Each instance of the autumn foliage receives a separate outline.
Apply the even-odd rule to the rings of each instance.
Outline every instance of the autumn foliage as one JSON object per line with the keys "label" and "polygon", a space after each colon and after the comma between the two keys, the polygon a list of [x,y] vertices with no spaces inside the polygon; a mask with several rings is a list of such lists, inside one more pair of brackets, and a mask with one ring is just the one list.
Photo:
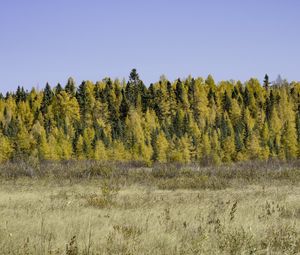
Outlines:
{"label": "autumn foliage", "polygon": [[222,81],[216,84],[210,75],[206,79],[189,77],[183,80],[178,79],[172,83],[162,76],[158,82],[146,87],[133,68],[128,82],[106,78],[99,82],[83,81],[77,88],[74,81],[71,77],[64,88],[59,84],[52,89],[48,83],[42,91],[34,89],[28,92],[19,87],[15,93],[8,93],[4,96],[0,95],[0,162],[17,159],[36,158],[40,160],[48,160],[91,159],[100,160],[158,162],[180,162],[184,163],[199,162],[206,164],[250,160],[256,159],[265,160],[272,158],[287,160],[298,158],[300,142],[300,83],[283,81],[270,86],[268,81],[263,85],[256,79],[250,79],[243,84],[239,81]]}

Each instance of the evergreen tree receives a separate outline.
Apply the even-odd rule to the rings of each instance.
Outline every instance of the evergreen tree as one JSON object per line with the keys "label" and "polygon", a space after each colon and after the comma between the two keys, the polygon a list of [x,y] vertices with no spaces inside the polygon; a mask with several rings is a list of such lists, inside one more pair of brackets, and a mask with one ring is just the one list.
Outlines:
{"label": "evergreen tree", "polygon": [[76,92],[76,87],[74,79],[71,77],[70,77],[67,82],[66,86],[65,87],[65,91],[71,96],[75,96]]}
{"label": "evergreen tree", "polygon": [[176,161],[186,163],[197,161],[206,164],[257,159],[264,160],[275,158],[289,160],[297,158],[300,154],[300,82],[279,81],[281,85],[269,87],[269,80],[267,76],[262,87],[257,79],[252,78],[245,82],[221,81],[217,85],[210,74],[206,79],[189,77],[171,82],[164,77],[146,88],[135,69],[130,72],[129,82],[106,78],[97,82],[83,81],[76,92],[75,81],[70,77],[64,90],[59,83],[53,91],[48,83],[42,92],[32,89],[29,93],[19,86],[15,93],[6,93],[5,97],[0,97],[0,161],[4,162],[10,159],[36,157],[42,160],[92,159],[101,160],[137,160],[146,162],[157,161],[162,163]]}
{"label": "evergreen tree", "polygon": [[264,84],[263,85],[266,90],[270,89],[269,88],[270,83],[271,84],[269,81],[269,77],[266,73],[264,79]]}
{"label": "evergreen tree", "polygon": [[59,82],[55,88],[55,93],[56,95],[60,94],[63,90],[61,85]]}
{"label": "evergreen tree", "polygon": [[16,93],[16,103],[18,103],[22,101],[24,101],[22,102],[26,101],[26,93],[23,87],[18,86]]}
{"label": "evergreen tree", "polygon": [[42,103],[41,104],[41,111],[44,116],[47,113],[48,107],[51,103],[53,97],[53,93],[49,84],[50,83],[47,83],[44,90],[43,95]]}

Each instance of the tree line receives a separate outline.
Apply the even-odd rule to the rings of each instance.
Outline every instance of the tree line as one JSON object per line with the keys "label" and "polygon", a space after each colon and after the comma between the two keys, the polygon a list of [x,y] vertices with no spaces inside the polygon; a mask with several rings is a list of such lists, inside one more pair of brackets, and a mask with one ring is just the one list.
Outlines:
{"label": "tree line", "polygon": [[197,162],[208,164],[258,159],[265,160],[272,158],[287,160],[298,158],[300,151],[300,83],[281,80],[271,86],[267,74],[262,85],[258,80],[253,78],[243,83],[239,81],[221,81],[217,85],[210,74],[206,79],[189,77],[171,82],[162,76],[159,81],[146,87],[134,68],[127,82],[106,78],[99,82],[84,81],[77,87],[74,80],[70,78],[64,87],[59,84],[53,88],[47,83],[43,90],[39,91],[34,88],[29,92],[20,86],[15,93],[0,94],[0,162],[12,160],[35,158],[42,160],[94,159],[99,160],[158,162],[180,162],[184,163]]}

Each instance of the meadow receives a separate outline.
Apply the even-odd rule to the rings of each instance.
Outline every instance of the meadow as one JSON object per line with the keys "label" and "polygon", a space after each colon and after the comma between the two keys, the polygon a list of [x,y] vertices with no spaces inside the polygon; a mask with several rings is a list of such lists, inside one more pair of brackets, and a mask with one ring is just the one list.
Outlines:
{"label": "meadow", "polygon": [[298,161],[286,163],[277,161],[242,163],[212,167],[171,164],[148,167],[138,163],[120,164],[110,162],[102,163],[90,161],[68,161],[60,163],[8,163],[0,165],[0,254],[300,254],[300,165]]}

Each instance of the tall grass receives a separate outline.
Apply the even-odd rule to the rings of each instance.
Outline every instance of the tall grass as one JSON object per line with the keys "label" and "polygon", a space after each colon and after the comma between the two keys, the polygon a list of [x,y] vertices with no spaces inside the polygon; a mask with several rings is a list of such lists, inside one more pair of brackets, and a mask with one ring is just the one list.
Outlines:
{"label": "tall grass", "polygon": [[106,162],[80,161],[69,161],[60,163],[46,162],[40,164],[26,163],[10,163],[0,166],[0,254],[300,254],[300,187],[298,162],[267,162],[263,163],[251,162],[235,165],[225,165],[217,167],[203,167],[196,165],[155,165],[150,168],[146,166]]}

